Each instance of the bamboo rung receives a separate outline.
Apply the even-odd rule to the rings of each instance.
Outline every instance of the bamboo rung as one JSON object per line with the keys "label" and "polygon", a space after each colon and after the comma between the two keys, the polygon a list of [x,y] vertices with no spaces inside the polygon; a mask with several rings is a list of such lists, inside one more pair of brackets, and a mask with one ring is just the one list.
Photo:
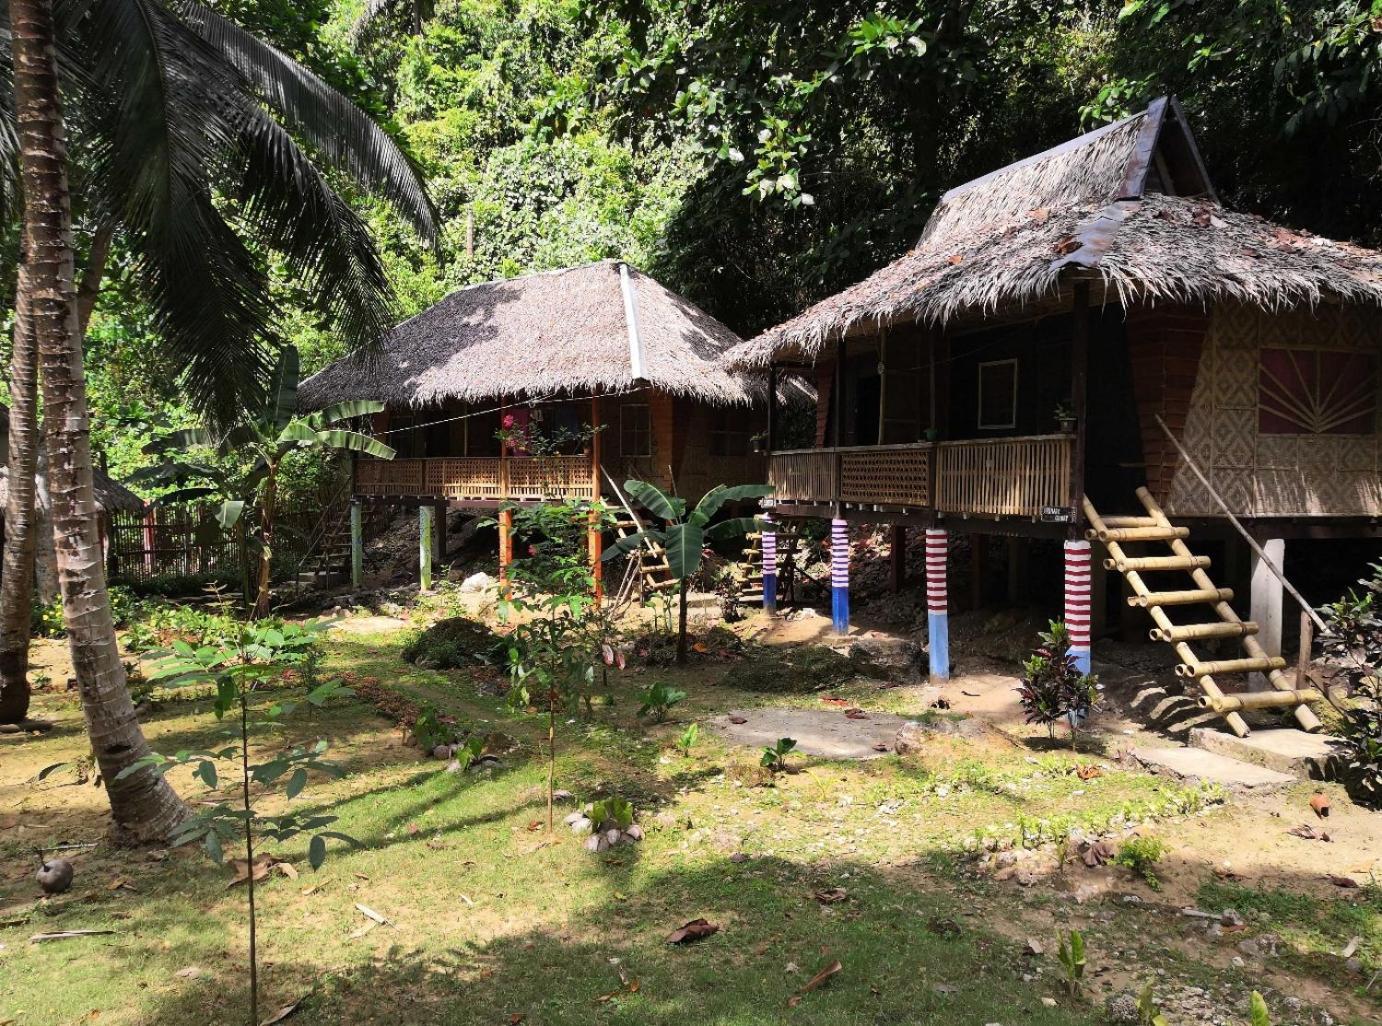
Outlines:
{"label": "bamboo rung", "polygon": [[1238,638],[1258,632],[1258,625],[1251,621],[1201,624],[1177,625],[1166,628],[1154,628],[1150,633],[1152,640],[1172,642],[1213,638]]}
{"label": "bamboo rung", "polygon": [[1142,527],[1114,528],[1086,531],[1087,540],[1124,543],[1133,542],[1147,542],[1181,540],[1188,538],[1190,533],[1189,528],[1181,527],[1146,526]]}
{"label": "bamboo rung", "polygon": [[1115,515],[1102,517],[1102,522],[1105,527],[1114,528],[1157,527],[1158,523],[1155,518],[1148,516],[1129,516]]}
{"label": "bamboo rung", "polygon": [[1138,608],[1146,608],[1220,602],[1231,602],[1234,596],[1232,589],[1226,588],[1205,589],[1159,592],[1151,592],[1145,595],[1128,596],[1128,605]]}
{"label": "bamboo rung", "polygon": [[1217,697],[1206,695],[1200,697],[1198,703],[1200,707],[1210,709],[1221,714],[1235,711],[1300,706],[1320,700],[1324,697],[1319,690],[1312,688],[1308,689],[1252,692]]}
{"label": "bamboo rung", "polygon": [[1144,571],[1165,570],[1169,571],[1182,570],[1207,569],[1211,563],[1210,558],[1205,556],[1165,556],[1163,557],[1139,557],[1105,560],[1105,568],[1122,573]]}
{"label": "bamboo rung", "polygon": [[680,587],[680,582],[675,580],[657,581],[647,583],[647,587],[655,591],[662,591]]}
{"label": "bamboo rung", "polygon": [[1283,669],[1286,665],[1286,660],[1281,657],[1269,656],[1177,664],[1176,671],[1178,676],[1190,678],[1213,674],[1251,672],[1264,672]]}

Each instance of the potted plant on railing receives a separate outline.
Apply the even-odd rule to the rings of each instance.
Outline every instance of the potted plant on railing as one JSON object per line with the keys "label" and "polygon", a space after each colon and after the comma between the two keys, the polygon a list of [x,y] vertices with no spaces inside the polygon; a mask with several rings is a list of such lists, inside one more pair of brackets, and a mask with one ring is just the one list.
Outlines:
{"label": "potted plant on railing", "polygon": [[924,435],[925,441],[933,443],[939,440],[940,434],[939,429],[935,427],[929,427],[925,429]]}
{"label": "potted plant on railing", "polygon": [[1054,417],[1058,424],[1061,432],[1065,434],[1075,434],[1077,419],[1073,407],[1067,402],[1059,402],[1054,409]]}

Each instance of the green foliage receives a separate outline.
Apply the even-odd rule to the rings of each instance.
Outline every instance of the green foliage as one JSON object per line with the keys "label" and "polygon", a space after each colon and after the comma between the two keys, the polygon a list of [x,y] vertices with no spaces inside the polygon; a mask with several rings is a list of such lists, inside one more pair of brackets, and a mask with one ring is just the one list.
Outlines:
{"label": "green foliage", "polygon": [[1161,1012],[1155,1001],[1153,991],[1153,983],[1148,981],[1138,998],[1137,1004],[1138,1022],[1139,1026],[1169,1026],[1169,1022]]}
{"label": "green foliage", "polygon": [[1259,991],[1254,990],[1251,995],[1250,1006],[1250,1026],[1271,1026],[1269,1012],[1265,1000]]}
{"label": "green foliage", "polygon": [[1078,727],[1099,702],[1101,686],[1096,675],[1080,673],[1069,650],[1070,642],[1068,631],[1061,621],[1051,621],[1047,631],[1039,633],[1040,644],[1023,665],[1023,676],[1017,692],[1028,723],[1038,723],[1047,727],[1049,735],[1054,738],[1057,724],[1063,721],[1071,726],[1073,740]]}
{"label": "green foliage", "polygon": [[1155,866],[1166,853],[1166,845],[1159,838],[1135,836],[1125,841],[1120,847],[1112,862],[1129,870],[1154,890],[1160,890],[1160,881],[1155,872]]}
{"label": "green foliage", "polygon": [[639,695],[642,704],[638,711],[638,716],[650,716],[657,722],[663,721],[671,708],[684,700],[687,696],[685,692],[670,687],[664,682],[655,682],[648,685]]}
{"label": "green foliage", "polygon": [[1064,975],[1063,983],[1070,996],[1077,996],[1081,989],[1086,967],[1085,939],[1081,931],[1073,929],[1060,935],[1057,956]]}
{"label": "green foliage", "polygon": [[1360,591],[1353,590],[1322,610],[1328,630],[1319,637],[1323,653],[1339,668],[1351,692],[1348,705],[1335,732],[1340,736],[1349,771],[1363,799],[1373,804],[1382,803],[1382,602],[1382,564],[1375,564],[1369,577],[1359,580]]}
{"label": "green foliage", "polygon": [[797,743],[795,739],[787,737],[782,737],[773,746],[764,747],[759,764],[774,774],[787,770],[786,757],[796,749]]}
{"label": "green foliage", "polygon": [[411,735],[415,743],[426,752],[440,745],[452,743],[458,737],[456,725],[448,719],[444,720],[435,706],[429,704],[421,707],[411,727]]}
{"label": "green foliage", "polygon": [[[141,653],[168,648],[177,640],[197,648],[208,646],[219,647],[230,643],[240,634],[241,624],[221,610],[166,602],[161,600],[144,600],[135,605],[128,616],[124,640],[125,648],[130,652]],[[281,622],[266,622],[266,626],[282,626]]]}
{"label": "green foliage", "polygon": [[635,813],[634,807],[628,800],[615,796],[595,801],[585,811],[586,818],[590,820],[593,832],[611,829],[627,830],[634,823]]}
{"label": "green foliage", "polygon": [[452,616],[439,621],[412,636],[404,645],[401,655],[405,661],[430,669],[452,669],[470,667],[480,664],[502,663],[506,656],[505,641],[480,622],[468,616]]}
{"label": "green foliage", "polygon": [[692,749],[698,741],[700,736],[700,726],[694,721],[689,723],[679,736],[676,742],[677,748],[686,759],[690,757]]}

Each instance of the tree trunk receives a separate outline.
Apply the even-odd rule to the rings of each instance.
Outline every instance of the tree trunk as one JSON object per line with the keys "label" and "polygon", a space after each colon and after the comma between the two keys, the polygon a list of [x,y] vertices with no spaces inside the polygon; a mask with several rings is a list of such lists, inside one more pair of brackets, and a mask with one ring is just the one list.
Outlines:
{"label": "tree trunk", "polygon": [[[35,478],[38,452],[37,397],[37,354],[27,298],[32,286],[25,285],[29,272],[21,258],[10,382],[10,411],[8,445],[7,500],[4,513],[4,556],[0,579],[0,723],[15,724],[26,720],[30,703],[30,692],[27,678],[36,538],[35,523]],[[26,231],[22,246],[26,252],[30,242]]]}
{"label": "tree trunk", "polygon": [[89,427],[75,289],[67,157],[56,68],[52,0],[12,0],[10,10],[16,119],[19,131],[26,249],[21,280],[38,349],[43,388],[51,511],[64,615],[77,683],[91,744],[112,807],[114,839],[124,842],[163,840],[188,811],[163,776],[148,768],[117,780],[120,772],[151,753],[136,718],[119,654],[105,584],[92,479]]}
{"label": "tree trunk", "polygon": [[679,594],[679,614],[678,637],[676,661],[680,665],[685,665],[687,661],[687,640],[688,598],[689,580],[684,578],[680,581]]}
{"label": "tree trunk", "polygon": [[273,531],[276,497],[276,467],[271,464],[268,469],[261,508],[261,545],[259,562],[258,588],[253,611],[253,618],[258,619],[267,617],[271,610],[271,593],[270,589]]}

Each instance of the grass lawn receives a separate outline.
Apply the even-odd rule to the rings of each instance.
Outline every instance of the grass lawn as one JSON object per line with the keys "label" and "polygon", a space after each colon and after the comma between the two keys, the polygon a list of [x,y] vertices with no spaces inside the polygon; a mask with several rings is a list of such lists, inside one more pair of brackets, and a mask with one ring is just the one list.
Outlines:
{"label": "grass lawn", "polygon": [[[1249,990],[1290,995],[1294,983],[1230,964],[1231,946],[1205,955],[1197,921],[1151,913],[1157,894],[1124,874],[1117,885],[1140,899],[1076,902],[1060,876],[1026,888],[971,871],[977,838],[1032,845],[1076,826],[1094,830],[1149,815],[1177,830],[1224,815],[1221,794],[1176,784],[1096,758],[946,738],[923,758],[847,763],[795,758],[793,771],[762,787],[752,751],[727,747],[708,729],[687,758],[671,744],[686,723],[735,707],[785,699],[736,691],[723,663],[676,671],[633,670],[616,684],[617,704],[559,727],[557,783],[583,800],[614,793],[633,800],[647,839],[596,856],[559,823],[555,836],[545,830],[544,720],[509,714],[501,699],[484,695],[484,672],[417,670],[399,659],[403,633],[332,636],[329,666],[381,682],[481,729],[512,734],[519,747],[492,771],[454,775],[404,744],[399,732],[357,699],[290,727],[290,737],[328,736],[347,777],[315,782],[297,801],[332,812],[362,848],[334,847],[323,869],[313,874],[301,850],[287,849],[299,876],[275,876],[260,889],[261,1016],[305,996],[294,1023],[515,1024],[1003,1023],[1035,1026],[1102,1022],[1103,998],[1155,978],[1167,988],[1198,986],[1217,1002],[1224,1022],[1245,1022]],[[31,878],[34,846],[99,837],[104,795],[61,774],[30,784],[36,768],[81,754],[80,720],[68,698],[44,695],[38,711],[60,718],[59,731],[5,750],[0,788],[0,1024],[246,1022],[244,891],[199,852],[131,853],[100,847],[77,857],[78,880],[69,894],[37,905]],[[1305,951],[1290,967],[1314,987],[1329,969],[1307,954],[1352,931],[1375,959],[1382,911],[1373,894],[1335,910],[1256,892],[1270,917],[1293,922]],[[145,727],[156,749],[207,745],[219,727],[203,700],[165,703]],[[1082,996],[1067,995],[1054,954],[1058,932],[1074,926],[1088,935],[1090,968]],[[662,678],[690,693],[663,725],[638,722],[632,688]],[[680,947],[665,942],[669,931],[699,916],[721,927],[712,937]],[[1259,911],[1204,871],[1202,902]],[[31,945],[35,932],[107,928],[111,934]],[[1341,999],[1361,1024],[1377,1006],[1340,984]],[[842,971],[788,1007],[813,974],[838,959]],[[876,693],[875,708],[906,706],[900,692]],[[173,776],[185,797],[205,793],[189,776]],[[1087,781],[1073,771],[1093,759],[1103,770]],[[816,894],[842,887],[845,899],[825,904]],[[374,925],[357,903],[389,919]]]}

